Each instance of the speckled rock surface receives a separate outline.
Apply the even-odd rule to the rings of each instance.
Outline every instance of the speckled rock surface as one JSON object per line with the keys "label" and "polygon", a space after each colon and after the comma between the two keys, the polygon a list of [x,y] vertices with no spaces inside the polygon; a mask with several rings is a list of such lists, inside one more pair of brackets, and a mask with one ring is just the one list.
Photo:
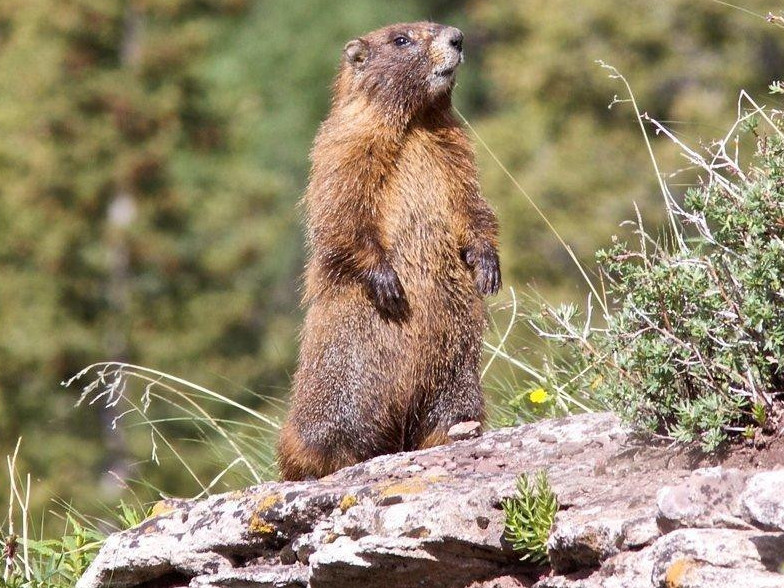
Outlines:
{"label": "speckled rock surface", "polygon": [[[591,414],[496,431],[429,450],[379,457],[316,481],[269,483],[199,501],[179,501],[135,528],[110,536],[93,564],[76,585],[80,588],[117,587],[260,587],[369,588],[379,587],[542,588],[733,586],[715,579],[724,576],[750,579],[742,586],[784,586],[784,576],[778,573],[784,557],[782,470],[746,472],[721,468],[699,469],[699,461],[674,458],[673,450],[636,443],[612,414]],[[513,495],[517,474],[546,469],[561,506],[548,544],[552,567],[523,566],[503,538],[502,498]]]}

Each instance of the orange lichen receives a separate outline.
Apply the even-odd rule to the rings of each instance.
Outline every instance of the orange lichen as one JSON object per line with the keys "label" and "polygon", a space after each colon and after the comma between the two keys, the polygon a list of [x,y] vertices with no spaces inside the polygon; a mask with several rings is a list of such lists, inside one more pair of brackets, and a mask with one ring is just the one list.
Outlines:
{"label": "orange lichen", "polygon": [[380,489],[380,496],[386,498],[386,497],[403,495],[418,494],[428,489],[434,484],[442,481],[448,477],[441,474],[435,474],[419,477],[412,477],[405,480],[389,483]]}
{"label": "orange lichen", "polygon": [[681,558],[674,561],[668,568],[665,575],[665,584],[666,588],[678,588],[684,585],[684,580],[686,577],[695,566],[696,562],[689,558]]}
{"label": "orange lichen", "polygon": [[428,488],[429,484],[427,481],[421,478],[410,478],[410,479],[389,484],[381,490],[381,496],[386,497],[407,494],[418,494],[424,491]]}
{"label": "orange lichen", "polygon": [[282,502],[282,496],[278,493],[274,493],[263,497],[258,500],[255,511],[266,511]]}
{"label": "orange lichen", "polygon": [[257,513],[253,513],[248,524],[248,530],[252,533],[260,535],[270,535],[276,533],[276,528],[274,525],[263,518]]}
{"label": "orange lichen", "polygon": [[274,493],[263,496],[258,499],[252,514],[248,526],[248,530],[252,533],[262,535],[270,535],[276,532],[276,526],[268,520],[268,511],[274,507],[282,503],[283,499],[279,493]]}
{"label": "orange lichen", "polygon": [[344,513],[349,509],[354,506],[358,503],[357,497],[350,494],[348,494],[343,496],[339,504],[340,510]]}
{"label": "orange lichen", "polygon": [[182,505],[186,501],[177,499],[166,499],[157,502],[153,505],[145,519],[150,519],[159,516],[167,514],[181,509]]}

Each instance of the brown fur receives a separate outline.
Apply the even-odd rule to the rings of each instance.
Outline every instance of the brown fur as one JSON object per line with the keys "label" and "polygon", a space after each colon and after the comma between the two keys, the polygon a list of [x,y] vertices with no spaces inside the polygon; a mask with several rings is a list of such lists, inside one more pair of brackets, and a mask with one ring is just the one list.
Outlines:
{"label": "brown fur", "polygon": [[335,85],[332,109],[314,141],[310,182],[305,198],[310,256],[306,271],[304,303],[308,306],[289,417],[280,435],[279,462],[283,479],[315,478],[377,455],[446,443],[446,431],[457,422],[483,419],[483,402],[478,375],[485,315],[482,297],[500,288],[496,216],[481,196],[471,144],[450,110],[454,69],[462,60],[462,34],[456,29],[425,22],[390,26],[348,43]]}

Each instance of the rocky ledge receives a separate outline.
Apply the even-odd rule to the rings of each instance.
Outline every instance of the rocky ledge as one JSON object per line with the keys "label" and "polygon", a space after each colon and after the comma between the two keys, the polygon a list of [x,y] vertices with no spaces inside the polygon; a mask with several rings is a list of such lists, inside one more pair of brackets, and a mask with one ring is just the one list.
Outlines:
{"label": "rocky ledge", "polygon": [[[637,442],[612,414],[591,414],[489,432],[483,436],[428,450],[379,457],[316,481],[269,483],[199,501],[173,501],[137,527],[110,536],[91,567],[76,585],[80,588],[117,587],[266,588],[483,587],[590,588],[607,587],[784,587],[784,464],[761,468],[704,467],[706,462],[670,448]],[[522,564],[504,538],[503,498],[513,495],[518,474],[545,469],[561,504],[549,543],[551,567],[537,568]]]}

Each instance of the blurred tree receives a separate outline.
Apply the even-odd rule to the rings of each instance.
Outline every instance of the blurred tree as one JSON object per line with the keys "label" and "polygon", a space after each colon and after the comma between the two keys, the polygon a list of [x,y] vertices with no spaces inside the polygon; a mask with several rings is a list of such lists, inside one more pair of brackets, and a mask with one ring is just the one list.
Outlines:
{"label": "blurred tree", "polygon": [[197,365],[200,374],[215,373],[238,386],[259,384],[273,373],[273,383],[282,384],[280,364],[290,360],[295,340],[283,351],[265,348],[266,334],[276,328],[274,301],[266,291],[275,280],[265,262],[281,220],[264,215],[279,186],[249,162],[235,133],[244,121],[211,98],[213,90],[204,72],[204,58],[225,23],[246,10],[244,0],[36,0],[2,11],[0,58],[0,196],[0,447],[9,448],[19,434],[29,438],[24,450],[34,470],[66,488],[90,483],[82,468],[112,467],[126,474],[123,448],[109,443],[109,458],[98,444],[101,428],[96,419],[66,420],[74,398],[58,389],[59,381],[97,359],[128,360],[189,376]]}

